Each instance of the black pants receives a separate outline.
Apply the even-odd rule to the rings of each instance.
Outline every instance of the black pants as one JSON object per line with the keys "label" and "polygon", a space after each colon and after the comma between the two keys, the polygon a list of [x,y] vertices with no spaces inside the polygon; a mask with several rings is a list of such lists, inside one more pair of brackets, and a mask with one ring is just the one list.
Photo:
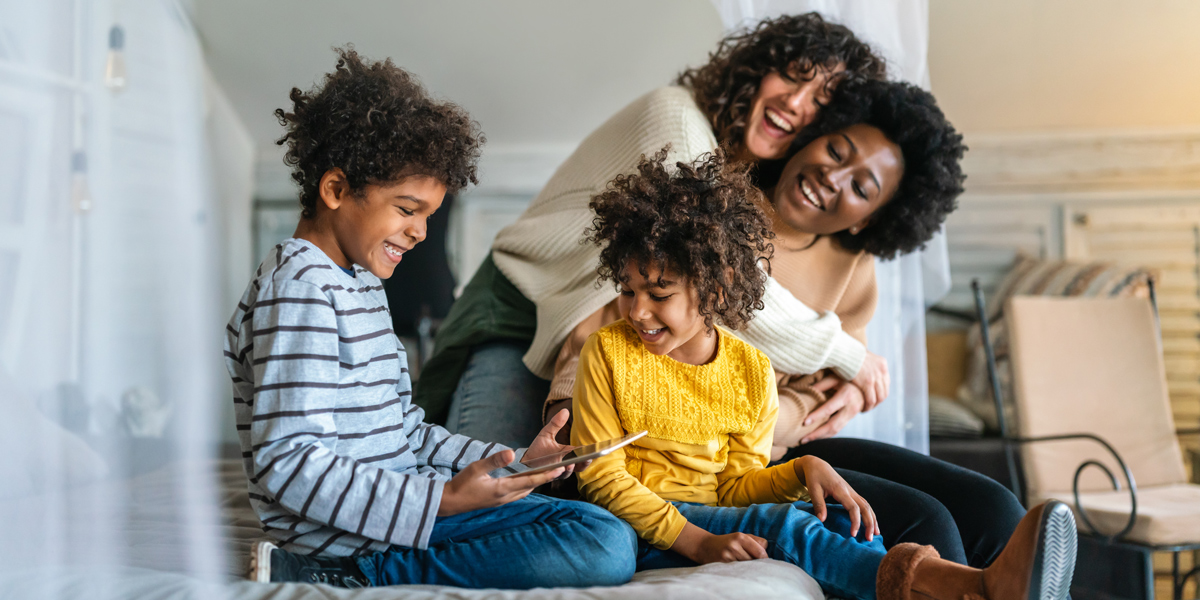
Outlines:
{"label": "black pants", "polygon": [[986,567],[997,557],[1026,511],[1011,492],[993,479],[961,467],[889,444],[854,438],[834,438],[814,441],[790,450],[784,460],[810,455],[823,459],[832,465],[860,495],[868,501],[875,512],[886,548],[905,542],[934,546],[944,559],[978,568]]}

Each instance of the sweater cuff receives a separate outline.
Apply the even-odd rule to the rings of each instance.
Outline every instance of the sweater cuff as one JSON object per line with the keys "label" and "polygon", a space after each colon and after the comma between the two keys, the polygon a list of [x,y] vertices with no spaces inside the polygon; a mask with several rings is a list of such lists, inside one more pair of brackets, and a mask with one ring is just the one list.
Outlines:
{"label": "sweater cuff", "polygon": [[848,381],[853,380],[857,375],[866,357],[866,347],[856,339],[840,329],[834,336],[828,362],[828,366],[836,371],[839,376]]}
{"label": "sweater cuff", "polygon": [[796,472],[796,468],[792,460],[776,466],[782,468],[777,471],[777,475],[779,478],[776,483],[788,491],[781,500],[781,502],[789,502],[802,501],[811,502],[811,497],[808,489],[800,480],[799,476]]}
{"label": "sweater cuff", "polygon": [[689,521],[672,505],[671,515],[667,517],[668,522],[665,529],[662,533],[661,537],[656,540],[648,540],[652,546],[662,550],[668,550],[674,545],[682,531]]}

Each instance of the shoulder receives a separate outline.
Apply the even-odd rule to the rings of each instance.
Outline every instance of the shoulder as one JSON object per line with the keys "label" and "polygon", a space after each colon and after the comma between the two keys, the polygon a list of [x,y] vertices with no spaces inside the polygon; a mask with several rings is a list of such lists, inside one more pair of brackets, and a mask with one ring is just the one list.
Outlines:
{"label": "shoulder", "polygon": [[748,374],[765,375],[773,380],[774,376],[770,360],[765,353],[749,343],[739,338],[729,330],[720,326],[716,326],[720,337],[721,349],[728,359],[746,365]]}
{"label": "shoulder", "polygon": [[304,240],[292,238],[283,241],[270,251],[261,268],[260,276],[264,284],[270,282],[280,286],[292,280],[321,286],[334,282],[335,265],[316,246]]}
{"label": "shoulder", "polygon": [[316,246],[304,240],[288,239],[271,249],[256,273],[252,286],[256,288],[255,299],[260,305],[264,300],[283,297],[312,299],[312,304],[325,304],[332,307],[332,291],[342,289],[343,275]]}
{"label": "shoulder", "polygon": [[671,146],[670,160],[692,160],[705,152],[709,152],[716,148],[715,136],[706,118],[694,102],[689,91],[682,87],[670,86],[654,90],[636,99],[615,115],[585,140],[585,146],[622,147],[630,150],[632,155],[652,154],[665,146]]}

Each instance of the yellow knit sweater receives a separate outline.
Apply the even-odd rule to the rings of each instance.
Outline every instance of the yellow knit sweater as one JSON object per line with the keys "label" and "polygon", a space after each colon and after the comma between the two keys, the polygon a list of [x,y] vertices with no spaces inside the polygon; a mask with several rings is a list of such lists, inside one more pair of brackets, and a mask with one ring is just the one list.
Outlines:
{"label": "yellow knit sweater", "polygon": [[647,352],[634,330],[623,320],[603,328],[588,338],[582,351],[574,395],[575,409],[571,443],[582,446],[644,429],[649,435],[597,461],[577,475],[582,496],[627,521],[644,540],[661,549],[671,548],[687,521],[668,500],[724,506],[790,502],[808,497],[791,463],[767,468],[778,406],[774,376],[769,359],[755,348],[719,328],[717,357],[705,365],[690,365]]}

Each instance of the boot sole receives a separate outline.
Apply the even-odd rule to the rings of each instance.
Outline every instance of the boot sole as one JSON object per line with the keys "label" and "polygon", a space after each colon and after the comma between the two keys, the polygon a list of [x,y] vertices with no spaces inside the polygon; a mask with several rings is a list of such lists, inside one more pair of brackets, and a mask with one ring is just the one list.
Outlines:
{"label": "boot sole", "polygon": [[1039,530],[1040,536],[1037,554],[1033,565],[1032,582],[1036,584],[1029,589],[1028,600],[1067,600],[1076,563],[1077,551],[1077,529],[1073,513],[1067,505],[1061,502],[1050,500],[1043,509]]}
{"label": "boot sole", "polygon": [[251,558],[248,576],[249,580],[261,583],[269,583],[271,580],[271,563],[270,556],[272,551],[278,548],[272,542],[261,541],[255,543],[251,554]]}

